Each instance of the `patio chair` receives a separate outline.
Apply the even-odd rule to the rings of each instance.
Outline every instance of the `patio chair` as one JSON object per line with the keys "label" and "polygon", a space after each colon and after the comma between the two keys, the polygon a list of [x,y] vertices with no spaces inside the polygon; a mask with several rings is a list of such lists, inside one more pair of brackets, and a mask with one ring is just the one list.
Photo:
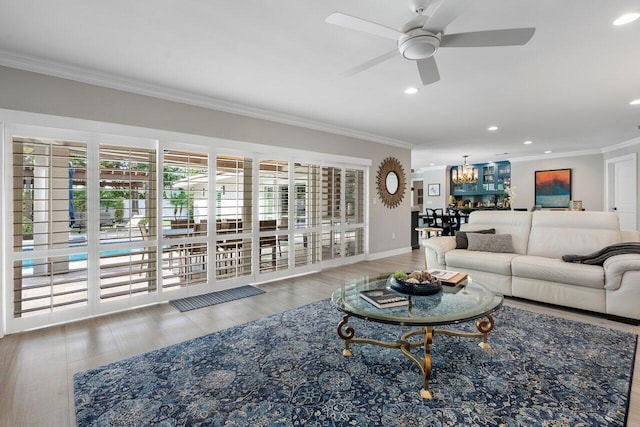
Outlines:
{"label": "patio chair", "polygon": [[[149,241],[150,239],[150,234],[148,228],[145,226],[147,225],[139,224],[138,225],[143,242],[144,241]],[[140,265],[140,274],[142,273],[145,262],[144,263],[145,258],[148,258],[147,247],[143,248],[141,260]],[[146,265],[148,269],[149,267],[149,263],[147,260]]]}
{"label": "patio chair", "polygon": [[[189,258],[188,265],[190,274],[194,272],[194,266],[197,266],[201,272],[206,271],[206,264],[207,246],[206,242],[198,242],[190,245],[189,248]],[[193,232],[194,236],[206,236],[207,232],[207,223],[198,223],[194,225],[194,230]]]}

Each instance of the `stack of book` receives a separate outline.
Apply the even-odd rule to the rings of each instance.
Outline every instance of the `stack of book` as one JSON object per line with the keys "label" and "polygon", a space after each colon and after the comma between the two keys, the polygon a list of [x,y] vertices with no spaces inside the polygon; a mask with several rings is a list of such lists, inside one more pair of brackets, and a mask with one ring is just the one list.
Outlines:
{"label": "stack of book", "polygon": [[435,277],[444,285],[458,285],[469,276],[464,273],[453,271],[432,269],[428,271],[431,275]]}
{"label": "stack of book", "polygon": [[378,308],[388,308],[408,305],[409,301],[408,298],[399,295],[385,288],[383,289],[377,289],[361,291],[359,292],[360,297]]}

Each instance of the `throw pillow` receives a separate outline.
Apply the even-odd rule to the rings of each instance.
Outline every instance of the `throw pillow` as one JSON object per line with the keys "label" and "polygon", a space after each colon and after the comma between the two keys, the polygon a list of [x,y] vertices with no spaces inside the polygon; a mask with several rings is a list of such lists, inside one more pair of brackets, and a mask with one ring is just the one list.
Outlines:
{"label": "throw pillow", "polygon": [[468,245],[467,233],[472,233],[491,234],[495,234],[495,228],[490,229],[470,231],[457,231],[455,235],[456,241],[456,249],[467,249]]}
{"label": "throw pillow", "polygon": [[486,234],[481,234],[469,232],[467,235],[468,241],[468,250],[477,251],[482,251],[500,253],[514,253],[515,251],[512,241],[512,234],[496,234],[492,235]]}

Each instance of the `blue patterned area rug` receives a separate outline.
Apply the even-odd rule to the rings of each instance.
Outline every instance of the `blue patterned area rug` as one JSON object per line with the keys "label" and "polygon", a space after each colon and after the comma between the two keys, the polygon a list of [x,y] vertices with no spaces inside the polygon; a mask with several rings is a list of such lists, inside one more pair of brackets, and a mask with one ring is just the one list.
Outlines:
{"label": "blue patterned area rug", "polygon": [[[485,350],[478,346],[478,340],[435,334],[433,348],[432,400],[422,400],[419,395],[421,376],[418,367],[399,351],[365,344],[352,344],[353,357],[342,357],[343,343],[335,331],[341,316],[326,300],[77,374],[74,378],[77,425],[82,426],[193,426],[525,426],[624,426],[626,418],[637,335],[566,320],[509,307],[502,307],[495,315],[495,329],[488,335],[492,348]],[[394,341],[405,328],[374,324],[351,318],[357,336],[366,335]],[[460,326],[473,331],[473,323]]]}

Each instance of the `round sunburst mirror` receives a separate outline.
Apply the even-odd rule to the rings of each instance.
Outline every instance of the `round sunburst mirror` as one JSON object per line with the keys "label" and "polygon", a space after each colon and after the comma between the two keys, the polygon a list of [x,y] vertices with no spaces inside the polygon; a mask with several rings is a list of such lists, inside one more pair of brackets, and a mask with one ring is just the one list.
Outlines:
{"label": "round sunburst mirror", "polygon": [[385,205],[390,208],[395,208],[400,204],[404,196],[406,185],[406,180],[403,167],[397,159],[392,157],[387,157],[381,164],[378,170],[377,177],[377,189],[380,198]]}

